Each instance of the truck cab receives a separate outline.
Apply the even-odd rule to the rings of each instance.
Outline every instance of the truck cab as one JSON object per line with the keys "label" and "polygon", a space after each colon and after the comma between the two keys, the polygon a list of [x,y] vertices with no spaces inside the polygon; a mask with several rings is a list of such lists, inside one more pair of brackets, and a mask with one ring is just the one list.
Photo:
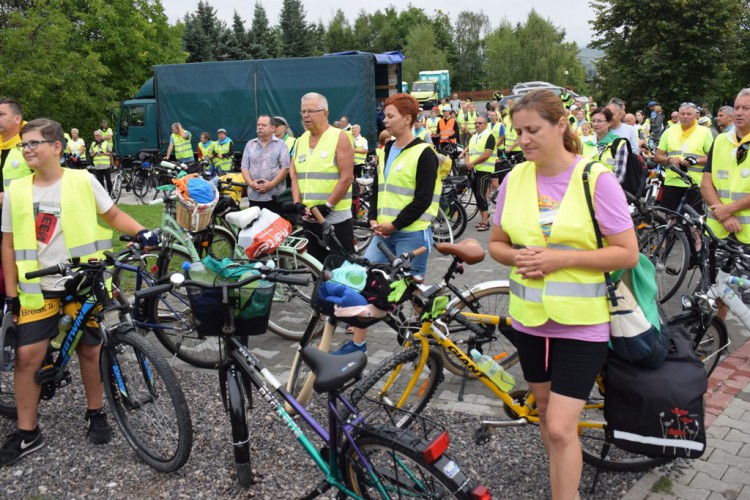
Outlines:
{"label": "truck cab", "polygon": [[424,109],[430,109],[441,101],[438,95],[438,87],[436,81],[424,80],[413,82],[412,86],[411,95],[416,98],[420,106]]}
{"label": "truck cab", "polygon": [[116,130],[114,135],[115,151],[119,157],[135,157],[142,151],[158,151],[157,134],[157,124],[156,101],[153,86],[153,77],[143,85],[134,98],[122,102],[116,126]]}

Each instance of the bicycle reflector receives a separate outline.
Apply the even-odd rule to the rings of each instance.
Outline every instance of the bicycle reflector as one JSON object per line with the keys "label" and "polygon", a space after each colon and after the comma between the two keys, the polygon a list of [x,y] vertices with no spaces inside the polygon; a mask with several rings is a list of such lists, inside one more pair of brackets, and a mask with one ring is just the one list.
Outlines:
{"label": "bicycle reflector", "polygon": [[448,447],[449,443],[449,436],[447,431],[443,431],[440,435],[431,442],[423,451],[423,458],[428,464],[432,464],[441,457]]}
{"label": "bicycle reflector", "polygon": [[479,485],[471,492],[473,500],[492,500],[492,496],[487,487]]}

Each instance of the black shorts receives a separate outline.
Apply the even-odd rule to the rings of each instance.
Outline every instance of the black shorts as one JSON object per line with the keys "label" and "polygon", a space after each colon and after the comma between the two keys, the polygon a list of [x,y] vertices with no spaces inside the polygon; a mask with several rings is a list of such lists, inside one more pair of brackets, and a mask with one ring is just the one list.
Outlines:
{"label": "black shorts", "polygon": [[[48,341],[54,337],[59,333],[59,325],[60,315],[55,315],[50,317],[29,323],[22,324],[17,326],[17,347],[33,344],[44,341]],[[99,337],[92,327],[86,327],[79,344],[96,345],[102,343]]]}
{"label": "black shorts", "polygon": [[608,342],[590,342],[571,339],[549,338],[549,352],[548,365],[545,361],[547,356],[546,347],[547,338],[516,332],[515,339],[524,376],[527,382],[536,383],[551,382],[551,392],[581,400],[587,400],[596,378],[605,362],[608,350]]}
{"label": "black shorts", "polygon": [[[672,211],[676,211],[679,205],[680,200],[687,189],[682,187],[664,185],[663,187],[660,205]],[[699,214],[704,214],[704,204],[700,192],[692,190],[687,193],[686,202],[692,206]]]}

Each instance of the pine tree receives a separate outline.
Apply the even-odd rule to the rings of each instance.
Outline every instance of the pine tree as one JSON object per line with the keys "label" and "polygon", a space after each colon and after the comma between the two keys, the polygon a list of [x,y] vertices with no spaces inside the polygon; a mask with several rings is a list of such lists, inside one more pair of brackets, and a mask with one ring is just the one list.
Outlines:
{"label": "pine tree", "polygon": [[314,44],[311,44],[310,31],[310,27],[305,18],[306,16],[301,0],[284,0],[280,16],[280,23],[282,46],[282,57],[304,57],[312,55],[314,48]]}

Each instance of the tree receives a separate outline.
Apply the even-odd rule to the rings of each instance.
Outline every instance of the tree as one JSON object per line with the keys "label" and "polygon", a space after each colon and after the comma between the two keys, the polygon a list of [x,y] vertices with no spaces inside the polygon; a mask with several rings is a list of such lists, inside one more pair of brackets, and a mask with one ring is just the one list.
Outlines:
{"label": "tree", "polygon": [[416,26],[407,37],[407,42],[404,51],[405,58],[402,71],[404,80],[408,82],[413,82],[417,80],[420,71],[434,69],[434,70],[447,68],[447,58],[445,54],[436,44],[436,39],[434,31],[430,24]]}
{"label": "tree", "polygon": [[459,13],[455,27],[455,42],[458,53],[458,58],[455,66],[456,74],[451,76],[452,82],[455,82],[455,87],[467,90],[481,88],[484,76],[484,49],[485,39],[491,27],[487,14],[463,11]]}
{"label": "tree", "polygon": [[234,60],[252,59],[250,48],[249,33],[245,29],[244,21],[235,9],[233,16],[232,28],[228,35],[228,39],[226,47],[226,51],[229,59]]}
{"label": "tree", "polygon": [[280,23],[282,46],[282,57],[304,57],[312,55],[313,51],[310,42],[310,28],[305,18],[306,16],[301,0],[284,0],[280,16]]}
{"label": "tree", "polygon": [[227,29],[224,22],[218,19],[216,11],[207,1],[199,0],[197,8],[194,14],[186,14],[184,20],[185,27],[184,40],[185,50],[189,53],[188,62],[201,62],[223,60],[225,50],[224,41],[226,37]]}
{"label": "tree", "polygon": [[605,55],[597,64],[598,75],[596,82],[602,97],[618,96],[626,100],[631,108],[644,107],[649,99],[657,99],[668,109],[673,109],[684,100],[715,102],[723,97],[717,82],[732,81],[731,67],[747,57],[737,51],[739,22],[747,17],[747,2],[720,0],[709,2],[686,0],[662,2],[657,9],[648,9],[648,16],[644,15],[643,3],[637,0],[594,0],[590,3],[597,15],[593,22],[594,40],[590,46],[603,50]]}
{"label": "tree", "polygon": [[332,53],[355,49],[362,50],[361,48],[353,44],[353,34],[351,26],[345,16],[343,10],[338,9],[329,23],[325,35],[325,51]]}
{"label": "tree", "polygon": [[578,57],[578,48],[576,44],[564,42],[565,31],[553,25],[551,21],[543,18],[532,9],[524,24],[519,24],[514,27],[505,19],[486,39],[486,52],[487,84],[492,89],[510,88],[514,83],[535,80],[542,80],[572,87],[580,91],[585,84],[585,70]]}
{"label": "tree", "polygon": [[250,45],[250,53],[253,59],[265,59],[281,56],[275,45],[275,35],[263,6],[258,2],[255,3],[254,14],[251,28],[248,33],[248,37]]}

